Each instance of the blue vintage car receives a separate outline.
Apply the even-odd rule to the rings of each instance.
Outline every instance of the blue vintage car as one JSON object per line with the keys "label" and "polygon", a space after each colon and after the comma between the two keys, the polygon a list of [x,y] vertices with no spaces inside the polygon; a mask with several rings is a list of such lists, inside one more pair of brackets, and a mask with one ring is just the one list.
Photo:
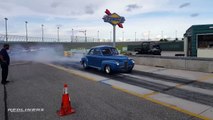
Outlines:
{"label": "blue vintage car", "polygon": [[82,64],[84,69],[86,69],[90,67],[92,68],[96,68],[97,69],[105,72],[108,74],[110,74],[114,72],[123,72],[121,71],[127,72],[131,72],[134,66],[134,62],[135,63],[133,59],[129,59],[127,56],[119,55],[119,54],[116,48],[112,47],[113,46],[109,46],[103,45],[105,46],[98,46],[91,48],[87,54],[82,58],[81,59],[80,63]]}

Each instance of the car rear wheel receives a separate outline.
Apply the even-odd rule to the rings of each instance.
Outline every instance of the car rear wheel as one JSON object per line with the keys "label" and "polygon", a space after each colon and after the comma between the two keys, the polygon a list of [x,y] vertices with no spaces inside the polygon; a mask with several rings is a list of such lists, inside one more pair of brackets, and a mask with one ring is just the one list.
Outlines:
{"label": "car rear wheel", "polygon": [[86,69],[88,68],[87,64],[84,60],[83,64],[83,68]]}
{"label": "car rear wheel", "polygon": [[108,65],[106,65],[104,71],[106,72],[104,73],[111,74],[111,67]]}

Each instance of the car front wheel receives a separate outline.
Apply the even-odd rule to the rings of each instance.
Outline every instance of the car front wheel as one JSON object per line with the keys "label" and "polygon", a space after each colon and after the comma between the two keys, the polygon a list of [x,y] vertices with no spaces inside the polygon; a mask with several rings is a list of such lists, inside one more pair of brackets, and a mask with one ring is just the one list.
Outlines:
{"label": "car front wheel", "polygon": [[108,65],[106,65],[104,71],[106,72],[104,73],[111,74],[112,70],[111,72],[111,67]]}
{"label": "car front wheel", "polygon": [[130,69],[126,72],[129,73],[133,72],[132,71],[132,69]]}

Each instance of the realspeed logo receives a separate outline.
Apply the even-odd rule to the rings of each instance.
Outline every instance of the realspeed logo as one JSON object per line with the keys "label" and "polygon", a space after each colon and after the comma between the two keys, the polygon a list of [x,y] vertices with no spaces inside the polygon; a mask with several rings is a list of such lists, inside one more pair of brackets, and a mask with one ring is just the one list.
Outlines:
{"label": "realspeed logo", "polygon": [[123,27],[122,23],[124,23],[125,19],[124,17],[120,16],[116,13],[111,13],[107,8],[105,12],[107,15],[105,15],[102,19],[105,21],[103,22],[107,22],[114,26],[118,25],[120,28],[124,28]]}
{"label": "realspeed logo", "polygon": [[115,13],[114,13],[110,15],[105,15],[103,18],[104,22],[107,22],[113,25],[117,25],[119,23],[124,23],[125,19],[126,18],[122,17]]}

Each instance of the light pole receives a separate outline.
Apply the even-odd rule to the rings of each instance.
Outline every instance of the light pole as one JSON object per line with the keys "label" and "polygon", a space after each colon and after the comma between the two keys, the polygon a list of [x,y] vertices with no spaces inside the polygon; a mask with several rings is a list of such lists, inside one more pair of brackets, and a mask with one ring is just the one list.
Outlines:
{"label": "light pole", "polygon": [[72,33],[71,42],[73,42],[74,36],[74,29],[72,29]]}
{"label": "light pole", "polygon": [[112,31],[110,31],[110,43],[112,40]]}
{"label": "light pole", "polygon": [[60,41],[59,38],[59,31],[60,27],[58,25],[57,30],[57,35],[58,43]]}
{"label": "light pole", "polygon": [[8,42],[8,38],[7,27],[7,22],[8,18],[4,18],[5,20],[5,29],[6,35],[5,33],[6,41],[7,42]]}
{"label": "light pole", "polygon": [[148,42],[150,39],[150,31],[148,31]]}
{"label": "light pole", "polygon": [[161,33],[162,40],[164,40],[164,34],[162,30]]}
{"label": "light pole", "polygon": [[178,40],[177,35],[177,30],[175,30],[175,40]]}
{"label": "light pole", "polygon": [[25,21],[26,34],[26,43],[28,40],[28,34],[27,23],[29,22]]}
{"label": "light pole", "polygon": [[116,25],[113,25],[113,47],[116,47]]}
{"label": "light pole", "polygon": [[135,42],[136,40],[136,35],[137,33],[135,31]]}
{"label": "light pole", "polygon": [[44,42],[44,28],[43,30],[44,26],[43,24],[41,25],[42,31],[42,42]]}
{"label": "light pole", "polygon": [[142,42],[144,35],[143,37],[143,33],[141,33],[141,40]]}
{"label": "light pole", "polygon": [[[84,33],[85,37],[85,42],[87,42],[87,38],[86,33],[88,31],[84,30],[85,31],[77,31],[80,32]],[[77,37],[77,36],[76,35],[76,37]]]}
{"label": "light pole", "polygon": [[99,29],[97,32],[97,38],[98,42],[100,42],[99,37]]}
{"label": "light pole", "polygon": [[86,33],[87,31],[85,29],[85,42],[87,42],[87,38]]}
{"label": "light pole", "polygon": [[122,33],[122,41],[124,41],[124,30]]}

